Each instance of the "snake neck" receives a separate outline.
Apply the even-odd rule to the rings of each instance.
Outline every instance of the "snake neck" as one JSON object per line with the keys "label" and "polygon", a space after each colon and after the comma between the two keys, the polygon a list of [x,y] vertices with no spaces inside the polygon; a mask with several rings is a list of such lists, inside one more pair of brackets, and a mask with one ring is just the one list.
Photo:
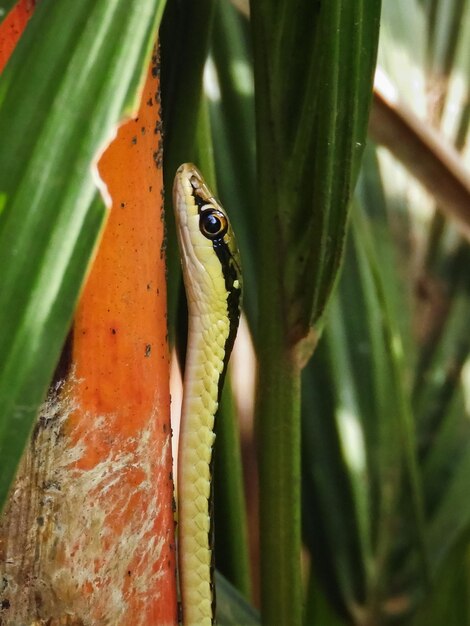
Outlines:
{"label": "snake neck", "polygon": [[230,334],[230,325],[227,314],[208,313],[189,317],[189,328],[184,381],[184,390],[180,432],[178,463],[179,489],[178,494],[179,554],[183,612],[183,622],[185,626],[209,626],[214,623],[215,596],[213,578],[213,540],[211,508],[212,454],[215,437],[214,428],[219,395],[219,387],[225,368],[225,347]]}

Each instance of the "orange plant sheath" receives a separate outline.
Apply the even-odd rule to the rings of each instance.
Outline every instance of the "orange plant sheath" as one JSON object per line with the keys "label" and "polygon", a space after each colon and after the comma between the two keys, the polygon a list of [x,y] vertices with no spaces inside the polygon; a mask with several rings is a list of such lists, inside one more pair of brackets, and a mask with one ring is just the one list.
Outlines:
{"label": "orange plant sheath", "polygon": [[[157,60],[154,56],[146,81],[137,118],[124,123],[97,166],[112,200],[110,215],[74,320],[74,325],[52,387],[23,458],[11,496],[0,521],[0,623],[11,626],[23,623],[54,626],[161,626],[177,624],[175,539],[174,534],[168,351],[166,335],[166,303],[161,152],[161,118]],[[24,0],[13,10],[0,27],[0,62],[5,63],[27,19],[32,2]]]}
{"label": "orange plant sheath", "polygon": [[[176,623],[176,601],[171,434],[169,416],[169,365],[166,335],[166,300],[163,240],[163,188],[161,164],[161,114],[155,57],[146,82],[138,117],[120,128],[116,138],[99,161],[99,170],[113,201],[111,214],[76,314],[73,331],[70,400],[78,407],[70,416],[69,425],[77,455],[73,470],[81,475],[84,501],[81,510],[74,513],[82,516],[86,532],[75,537],[75,543],[67,546],[68,553],[63,555],[73,568],[80,568],[80,594],[88,597],[92,624],[108,618],[117,626],[156,626]],[[104,586],[108,602],[102,602]]]}

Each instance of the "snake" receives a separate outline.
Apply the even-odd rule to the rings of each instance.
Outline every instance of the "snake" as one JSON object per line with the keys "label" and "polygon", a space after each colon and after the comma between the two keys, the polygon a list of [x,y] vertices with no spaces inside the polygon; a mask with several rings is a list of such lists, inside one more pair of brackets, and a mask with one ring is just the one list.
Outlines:
{"label": "snake", "polygon": [[184,163],[176,172],[173,189],[173,202],[182,269],[188,309],[188,330],[178,451],[177,508],[178,565],[183,626],[209,626],[215,623],[215,600],[212,507],[212,464],[215,435],[215,415],[219,404],[226,370],[239,324],[242,290],[241,262],[233,230],[226,212],[214,196],[197,167],[190,163]]}

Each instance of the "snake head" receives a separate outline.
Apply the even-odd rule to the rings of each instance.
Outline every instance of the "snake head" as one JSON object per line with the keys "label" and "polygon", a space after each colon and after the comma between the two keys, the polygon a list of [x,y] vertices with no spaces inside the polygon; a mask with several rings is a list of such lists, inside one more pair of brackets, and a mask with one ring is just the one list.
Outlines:
{"label": "snake head", "polygon": [[176,174],[173,191],[173,201],[186,290],[190,300],[201,303],[216,299],[228,303],[230,312],[239,314],[242,287],[240,258],[235,238],[227,213],[214,196],[195,165],[187,163],[179,167]]}

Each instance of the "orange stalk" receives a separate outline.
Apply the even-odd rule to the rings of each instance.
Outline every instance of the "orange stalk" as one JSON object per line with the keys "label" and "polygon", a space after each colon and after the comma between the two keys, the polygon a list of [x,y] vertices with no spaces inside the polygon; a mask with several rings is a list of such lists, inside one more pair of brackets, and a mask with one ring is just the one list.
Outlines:
{"label": "orange stalk", "polygon": [[[116,138],[99,160],[98,168],[113,203],[96,257],[78,307],[70,336],[52,387],[22,461],[11,496],[0,522],[0,569],[3,585],[0,594],[0,623],[5,624],[112,624],[116,626],[157,626],[177,623],[175,539],[174,534],[168,351],[166,336],[166,305],[160,117],[158,70],[155,57],[148,73],[137,117],[119,127]],[[5,62],[18,37],[5,38],[1,35],[21,18],[26,24],[26,6],[32,2],[21,2],[0,27],[0,63]]]}
{"label": "orange stalk", "polygon": [[159,94],[155,66],[149,72],[138,117],[120,128],[117,137],[100,160],[99,171],[114,202],[100,247],[77,311],[73,330],[71,372],[68,385],[69,398],[78,408],[70,415],[68,426],[77,455],[73,470],[83,478],[83,508],[90,534],[99,522],[100,550],[85,535],[74,535],[66,550],[65,558],[80,556],[81,594],[89,595],[93,606],[89,617],[93,622],[108,616],[109,604],[103,601],[102,583],[106,581],[109,599],[119,591],[124,602],[112,620],[112,624],[168,624],[176,622],[175,566],[169,407],[169,367],[166,337],[166,299],[163,245],[163,187],[161,166],[161,147]]}

